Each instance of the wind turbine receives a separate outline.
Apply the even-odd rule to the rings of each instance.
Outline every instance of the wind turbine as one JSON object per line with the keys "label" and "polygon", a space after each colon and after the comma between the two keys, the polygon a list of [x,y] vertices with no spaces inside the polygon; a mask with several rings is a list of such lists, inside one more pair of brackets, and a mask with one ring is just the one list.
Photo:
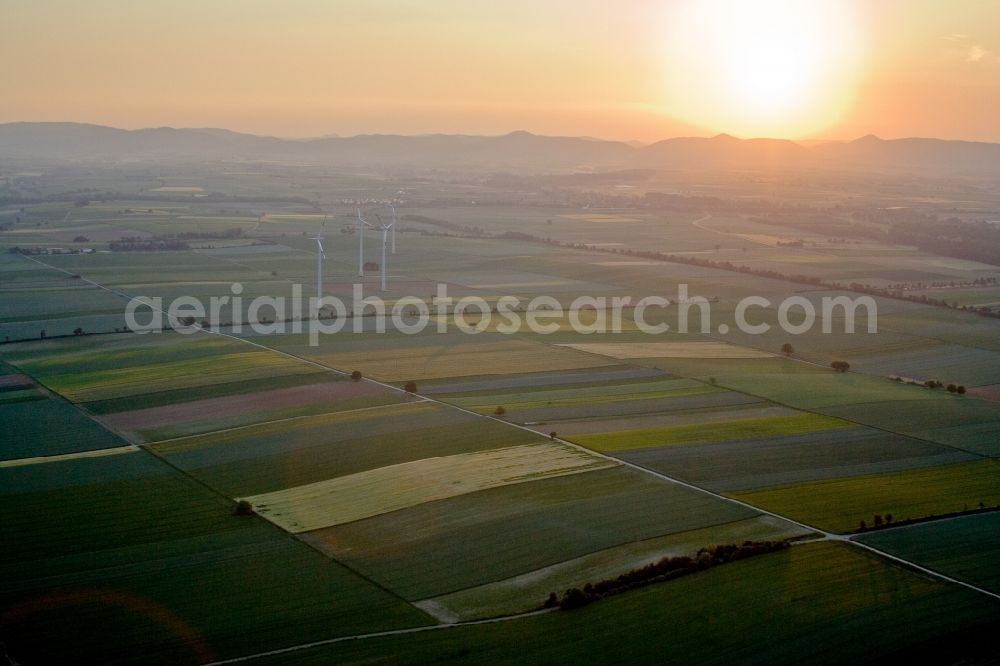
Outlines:
{"label": "wind turbine", "polygon": [[387,265],[386,252],[389,242],[388,235],[390,230],[394,230],[395,221],[388,225],[383,224],[380,216],[376,214],[376,218],[378,219],[382,233],[381,274],[381,291],[386,291]]}
{"label": "wind turbine", "polygon": [[358,229],[359,243],[359,260],[358,277],[364,277],[364,226],[372,226],[361,217],[360,207],[357,210]]}
{"label": "wind turbine", "polygon": [[395,226],[397,221],[396,216],[396,211],[394,206],[390,205],[392,211],[393,221],[391,225],[392,229],[391,234],[391,254],[395,255],[396,251],[396,231]]}
{"label": "wind turbine", "polygon": [[309,237],[317,242],[317,268],[316,283],[317,299],[322,298],[322,265],[325,258],[325,252],[322,243],[323,237],[322,232],[328,217],[327,215],[315,237]]}

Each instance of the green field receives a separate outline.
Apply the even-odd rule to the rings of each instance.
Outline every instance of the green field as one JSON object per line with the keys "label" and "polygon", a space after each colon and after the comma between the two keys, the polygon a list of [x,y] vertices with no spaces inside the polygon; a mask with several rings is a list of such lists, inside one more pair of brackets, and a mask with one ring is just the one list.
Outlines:
{"label": "green field", "polygon": [[676,446],[688,444],[720,442],[732,440],[799,434],[851,427],[851,423],[820,415],[804,413],[799,415],[737,420],[718,423],[708,423],[637,430],[575,435],[569,437],[574,442],[593,449],[606,452],[666,446]]}
{"label": "green field", "polygon": [[923,438],[979,454],[996,458],[1000,456],[1000,421],[989,421],[985,422],[931,429],[913,432],[914,436]]}
{"label": "green field", "polygon": [[474,421],[475,417],[421,399],[413,399],[405,403],[380,406],[366,409],[304,417],[288,421],[247,426],[216,433],[187,437],[151,445],[151,450],[170,457],[173,462],[186,468],[193,468],[292,451],[328,443],[374,436],[383,436],[426,428],[462,424]]}
{"label": "green field", "polygon": [[734,497],[769,510],[827,530],[841,533],[856,530],[863,519],[870,525],[875,514],[890,514],[898,520],[950,513],[974,508],[981,502],[988,506],[1000,505],[1000,463],[993,460],[981,460],[897,473],[806,483],[750,492],[732,493]]}
{"label": "green field", "polygon": [[617,452],[617,457],[645,468],[687,481],[718,492],[747,490],[812,481],[894,472],[978,460],[977,456],[933,443],[859,427],[821,431],[799,435],[773,436],[756,439],[747,439],[713,444],[708,451],[700,444],[677,446],[673,445]]}
{"label": "green field", "polygon": [[876,427],[920,436],[965,450],[987,455],[1000,453],[996,440],[991,435],[996,432],[1000,421],[1000,404],[970,397],[965,397],[930,401],[896,402],[880,402],[823,409],[823,412]]}
{"label": "green field", "polygon": [[116,398],[86,402],[85,408],[88,412],[98,415],[184,403],[196,400],[257,393],[263,390],[273,390],[313,384],[331,380],[331,372],[318,369],[316,372],[270,377],[264,382],[233,381],[204,386],[158,391],[136,395],[126,395]]}
{"label": "green field", "polygon": [[[127,444],[122,439],[88,418],[74,406],[58,398],[38,396],[42,399],[26,400],[0,403],[0,416],[5,432],[3,442],[0,446],[0,460],[56,455],[121,446]],[[12,392],[3,392],[0,396],[4,396]]]}
{"label": "green field", "polygon": [[383,381],[397,382],[474,375],[512,373],[527,367],[536,370],[560,370],[606,366],[612,361],[572,350],[557,348],[525,340],[507,338],[497,342],[450,345],[421,346],[408,348],[399,345],[389,351],[329,352],[322,345],[308,354],[309,358],[344,371],[360,370],[364,375]]}
{"label": "green field", "polygon": [[[260,423],[364,409],[397,403],[405,399],[400,394],[387,393],[381,395],[367,396],[332,401],[308,403],[277,409],[261,409],[250,412],[212,416],[194,420],[185,420],[179,423],[157,427],[140,429],[135,432],[146,442],[156,442]],[[267,395],[261,395],[261,400],[266,404]]]}
{"label": "green field", "polygon": [[[253,351],[215,356],[208,362],[203,359],[159,363],[154,365],[96,371],[79,374],[49,375],[42,381],[49,387],[70,399],[79,402],[102,400],[148,392],[154,392],[238,381],[266,381],[268,377],[311,372],[315,369],[304,363],[281,356],[264,352]],[[207,362],[211,371],[205,372]]]}
{"label": "green field", "polygon": [[694,556],[698,550],[707,544],[742,543],[746,540],[777,540],[800,537],[806,534],[801,528],[768,516],[759,516],[713,526],[627,543],[572,559],[521,575],[419,602],[416,606],[443,617],[462,620],[488,618],[533,610],[553,591],[559,593],[571,587],[582,587],[588,582],[613,578],[624,572],[668,556]]}
{"label": "green field", "polygon": [[507,375],[491,375],[471,376],[450,380],[433,380],[422,383],[421,390],[424,394],[447,397],[469,397],[509,392],[513,390],[527,392],[553,390],[560,388],[609,386],[636,381],[655,381],[671,379],[667,374],[657,369],[634,366],[608,366],[601,368],[589,368],[556,372],[531,372]]}
{"label": "green field", "polygon": [[144,452],[0,469],[0,521],[17,539],[8,540],[0,556],[4,571],[0,578],[3,635],[8,647],[28,663],[196,663],[335,635],[426,624],[429,618],[308,548],[284,536],[258,519],[233,516],[233,503],[213,494]]}
{"label": "green field", "polygon": [[50,566],[44,567],[34,562],[54,557],[61,558],[90,552],[111,550],[125,545],[150,544],[171,539],[194,538],[225,530],[245,528],[247,524],[232,520],[230,503],[207,492],[196,483],[144,452],[134,452],[119,455],[5,468],[0,468],[0,478],[4,480],[2,511],[6,528],[22,537],[7,544],[2,555],[8,562],[20,562],[22,567],[40,566],[39,571],[59,572]]}
{"label": "green field", "polygon": [[[15,292],[3,292],[3,297],[0,301],[0,336],[4,335],[4,324],[28,321],[43,321],[54,316],[67,317],[86,316],[96,314],[120,314],[124,311],[125,301],[111,293],[90,285],[77,283],[61,289],[48,287],[42,288],[23,289]],[[45,328],[43,323],[38,327]]]}
{"label": "green field", "polygon": [[[643,359],[634,361],[645,366],[654,367],[678,376],[707,380],[712,377],[764,376],[793,377],[797,375],[815,375],[826,374],[826,370],[797,362],[791,359],[782,357],[772,357],[768,358],[740,359]],[[808,376],[801,380],[808,381]]]}
{"label": "green field", "polygon": [[640,419],[644,416],[655,415],[677,415],[696,414],[703,411],[747,408],[768,404],[756,397],[706,386],[702,389],[686,389],[659,397],[646,398],[638,397],[620,401],[593,402],[559,407],[548,406],[511,412],[506,418],[529,425],[551,423],[558,429],[560,422],[575,422],[592,419],[596,422],[602,419],[627,418],[634,416]]}
{"label": "green field", "polygon": [[641,430],[680,426],[692,424],[705,425],[762,418],[796,416],[801,413],[785,407],[771,404],[761,401],[722,407],[708,407],[668,410],[643,414],[625,414],[601,418],[595,417],[558,422],[559,434],[567,437],[589,434]]}
{"label": "green field", "polygon": [[492,413],[501,405],[512,419],[520,422],[550,418],[563,418],[574,412],[591,413],[593,409],[623,413],[634,413],[644,405],[655,409],[669,399],[718,393],[723,390],[693,380],[683,379],[668,379],[572,388],[539,389],[514,393],[489,393],[477,392],[471,395],[445,396],[441,398],[449,403],[484,414]]}
{"label": "green field", "polygon": [[686,379],[669,379],[663,380],[635,382],[624,384],[578,387],[580,388],[539,389],[514,393],[478,393],[468,396],[439,396],[450,403],[462,407],[479,411],[487,410],[498,405],[502,405],[511,409],[529,409],[534,407],[571,405],[585,403],[612,402],[636,398],[661,397],[668,395],[689,395],[693,389],[695,393],[706,387],[702,383]]}
{"label": "green field", "polygon": [[555,613],[511,622],[336,644],[252,661],[263,666],[388,662],[401,664],[442,663],[690,663],[726,665],[737,663],[798,664],[805,658],[816,665],[886,661],[891,657],[933,662],[953,661],[984,662],[995,656],[991,646],[975,638],[996,629],[997,601],[896,568],[875,557],[834,543],[797,546],[782,552],[724,565],[703,573],[613,597],[577,611]]}
{"label": "green field", "polygon": [[[802,409],[813,409],[847,405],[864,405],[869,403],[887,401],[940,401],[959,400],[960,398],[920,387],[903,385],[884,378],[870,377],[856,373],[839,374],[829,371],[822,373],[814,373],[734,375],[719,374],[718,383],[727,388],[752,394],[783,404]],[[925,408],[917,404],[916,409]]]}
{"label": "green field", "polygon": [[24,389],[8,390],[0,391],[0,405],[27,401],[42,400],[45,398],[44,394],[36,388],[26,388]]}
{"label": "green field", "polygon": [[895,555],[1000,594],[1000,573],[996,565],[1000,552],[1000,513],[986,513],[870,533],[859,537],[860,541]]}
{"label": "green field", "polygon": [[236,341],[218,336],[198,335],[188,336],[172,333],[164,333],[142,336],[128,335],[55,340],[25,344],[16,344],[4,348],[4,354],[25,371],[43,378],[54,375],[81,374],[106,370],[109,365],[109,358],[115,358],[115,369],[134,368],[168,362],[175,362],[210,358],[223,353],[235,353],[247,351],[245,346]]}

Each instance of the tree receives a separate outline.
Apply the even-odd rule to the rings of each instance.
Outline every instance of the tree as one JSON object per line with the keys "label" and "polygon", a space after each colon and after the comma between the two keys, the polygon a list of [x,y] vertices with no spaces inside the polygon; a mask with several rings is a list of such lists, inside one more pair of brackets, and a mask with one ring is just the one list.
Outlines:
{"label": "tree", "polygon": [[350,376],[351,380],[356,382],[361,380],[362,379],[362,375],[361,371],[357,370],[355,370],[351,372]]}
{"label": "tree", "polygon": [[555,592],[550,592],[550,593],[544,604],[544,608],[552,608],[556,607],[559,603],[558,598]]}
{"label": "tree", "polygon": [[404,391],[411,394],[417,392],[417,384],[413,381],[408,381],[404,386]]}
{"label": "tree", "polygon": [[873,523],[876,528],[881,527],[883,524],[883,518],[881,514],[875,514],[873,518]]}
{"label": "tree", "polygon": [[83,335],[84,331],[83,331],[82,327],[78,327],[73,330],[73,334],[76,336],[80,336]]}
{"label": "tree", "polygon": [[843,373],[847,372],[850,367],[849,363],[845,361],[834,361],[830,363],[830,367],[839,373]]}
{"label": "tree", "polygon": [[794,353],[794,349],[790,343],[784,343],[781,348],[781,352],[787,356]]}
{"label": "tree", "polygon": [[947,391],[950,393],[957,393],[957,387],[954,383],[949,383],[947,386]]}
{"label": "tree", "polygon": [[957,386],[956,392],[960,395],[964,395],[966,393],[966,389],[964,385],[961,385]]}
{"label": "tree", "polygon": [[893,516],[890,512],[885,515],[885,524],[887,525],[891,524],[893,520]]}
{"label": "tree", "polygon": [[73,240],[73,242],[78,243],[86,243],[90,240],[86,237],[81,235],[77,235]]}
{"label": "tree", "polygon": [[507,410],[501,405],[502,406],[497,406],[494,411],[495,416],[503,416],[506,414]]}
{"label": "tree", "polygon": [[557,437],[557,432],[555,431],[553,431],[549,433],[550,439],[554,441]]}
{"label": "tree", "polygon": [[863,532],[867,530],[867,528],[866,521],[862,520],[861,520],[859,524],[859,531]]}
{"label": "tree", "polygon": [[241,516],[248,516],[253,514],[253,508],[250,502],[246,500],[239,500],[236,505],[235,514]]}
{"label": "tree", "polygon": [[574,587],[566,590],[560,603],[560,608],[567,610],[581,607],[586,605],[590,600],[583,590]]}

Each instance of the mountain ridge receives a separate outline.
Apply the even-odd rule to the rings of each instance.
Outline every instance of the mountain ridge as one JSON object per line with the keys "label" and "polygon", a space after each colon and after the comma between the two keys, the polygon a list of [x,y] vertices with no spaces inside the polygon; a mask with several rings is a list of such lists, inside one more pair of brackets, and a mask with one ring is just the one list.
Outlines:
{"label": "mountain ridge", "polygon": [[786,168],[861,168],[909,171],[933,170],[983,175],[1000,175],[1000,143],[924,138],[883,139],[871,134],[849,141],[810,142],[808,146],[786,139],[764,138],[739,139],[723,133],[712,137],[675,137],[640,146],[625,142],[584,137],[539,135],[521,129],[499,135],[443,134],[367,134],[294,139],[257,135],[220,128],[178,128],[166,126],[128,130],[90,123],[21,121],[0,124],[0,158],[63,161],[95,159],[114,160],[128,159],[300,161],[351,166],[422,166],[428,168],[469,167],[583,171],[626,168],[697,169],[761,167]]}

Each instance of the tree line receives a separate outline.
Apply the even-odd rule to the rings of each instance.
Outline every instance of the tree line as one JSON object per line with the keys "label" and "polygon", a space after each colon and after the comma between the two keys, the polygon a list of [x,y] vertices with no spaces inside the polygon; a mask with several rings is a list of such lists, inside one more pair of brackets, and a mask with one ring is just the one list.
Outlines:
{"label": "tree line", "polygon": [[547,608],[557,608],[569,610],[581,607],[608,596],[653,583],[670,580],[730,562],[784,549],[789,545],[787,541],[747,541],[740,545],[733,544],[717,545],[701,548],[694,557],[685,556],[665,557],[653,563],[628,571],[615,578],[602,580],[566,590],[561,597],[552,591],[543,606]]}

